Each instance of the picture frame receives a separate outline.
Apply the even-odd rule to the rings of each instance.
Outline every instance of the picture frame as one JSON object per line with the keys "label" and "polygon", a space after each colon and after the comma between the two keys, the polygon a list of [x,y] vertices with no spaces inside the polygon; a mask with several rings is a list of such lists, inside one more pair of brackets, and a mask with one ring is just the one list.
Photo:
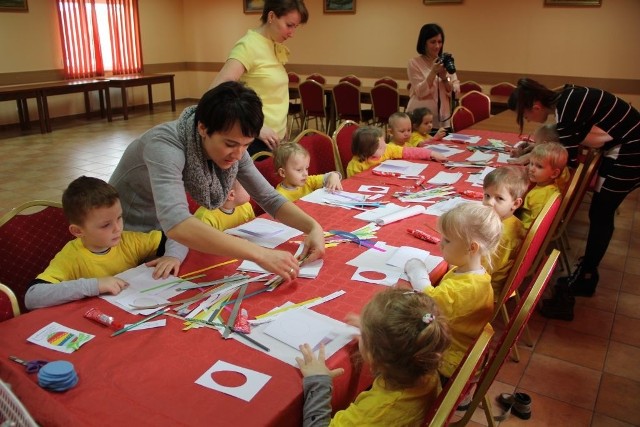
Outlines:
{"label": "picture frame", "polygon": [[242,0],[243,2],[243,12],[246,14],[261,14],[263,10],[264,6],[264,0]]}
{"label": "picture frame", "polygon": [[594,6],[598,7],[601,6],[602,0],[545,0],[544,5],[547,6]]}
{"label": "picture frame", "polygon": [[323,12],[327,13],[356,14],[356,0],[323,0]]}
{"label": "picture frame", "polygon": [[425,5],[440,4],[445,4],[449,3],[454,4],[460,4],[464,1],[462,0],[423,0],[423,4]]}
{"label": "picture frame", "polygon": [[0,0],[0,12],[28,12],[28,5],[27,0]]}

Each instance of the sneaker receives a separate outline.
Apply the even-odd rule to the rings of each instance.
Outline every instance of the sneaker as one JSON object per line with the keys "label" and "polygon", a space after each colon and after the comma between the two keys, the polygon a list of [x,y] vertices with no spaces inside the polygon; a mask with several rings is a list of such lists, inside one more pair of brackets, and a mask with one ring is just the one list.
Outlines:
{"label": "sneaker", "polygon": [[523,420],[527,420],[531,418],[531,397],[525,393],[518,392],[513,394],[504,393],[500,394],[497,398],[498,403],[507,411],[507,416],[509,411]]}

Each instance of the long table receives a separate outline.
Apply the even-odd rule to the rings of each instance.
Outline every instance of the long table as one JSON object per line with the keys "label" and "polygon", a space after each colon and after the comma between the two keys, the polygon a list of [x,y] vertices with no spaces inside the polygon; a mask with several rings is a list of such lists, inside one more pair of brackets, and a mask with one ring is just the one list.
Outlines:
{"label": "long table", "polygon": [[147,86],[148,100],[149,111],[153,111],[153,102],[152,85],[157,84],[169,84],[170,88],[170,95],[172,112],[176,110],[175,92],[174,85],[174,74],[135,74],[129,75],[114,76],[109,78],[109,87],[119,88],[121,92],[123,108],[123,115],[125,120],[128,120],[128,99],[126,89],[130,87],[141,86]]}
{"label": "long table", "polygon": [[[145,426],[176,425],[300,426],[303,400],[301,376],[298,369],[234,340],[223,340],[217,332],[203,328],[183,332],[180,320],[167,318],[167,327],[127,333],[113,338],[109,336],[112,331],[84,318],[83,314],[93,306],[126,324],[140,319],[98,298],[88,298],[59,306],[36,310],[0,324],[0,378],[12,385],[14,391],[40,424],[49,426],[114,425],[120,424]],[[251,318],[287,301],[299,302],[344,289],[345,295],[315,307],[315,311],[342,321],[349,312],[359,312],[370,298],[384,287],[349,280],[356,269],[345,264],[366,249],[351,243],[344,243],[335,248],[328,248],[320,275],[315,280],[299,279],[279,287],[276,291],[247,298],[242,304]],[[270,375],[268,383],[249,403],[197,385],[193,382],[218,360],[224,361]],[[372,377],[356,358],[357,346],[355,340],[327,360],[330,368],[343,367],[346,373],[334,380],[333,409],[344,409],[358,393],[370,385]],[[74,364],[80,379],[77,386],[63,393],[48,392],[38,386],[36,376],[27,374],[22,366],[7,359],[11,354],[23,359],[68,360]],[[66,355],[26,342],[26,338],[52,321],[97,336],[74,353]],[[393,246],[409,245],[425,249],[436,255],[440,253],[439,246],[418,240],[407,233],[406,228],[418,228],[427,231],[436,225],[437,217],[420,215],[381,228],[377,233],[379,239]],[[318,220],[325,230],[334,229],[351,231],[366,224],[354,217],[356,211],[298,201],[298,205]],[[391,192],[414,182],[397,178],[381,177],[366,171],[342,182],[346,191],[357,191],[362,184],[391,186]],[[191,251],[180,270],[182,274],[229,259]],[[213,280],[235,272],[238,262],[207,272],[202,281]],[[481,131],[472,131],[484,138],[499,138],[515,144],[519,135]],[[429,179],[444,168],[441,164],[430,162],[423,174]],[[460,168],[465,176],[455,185],[458,190],[470,189],[465,177],[478,169]],[[447,265],[442,264],[430,274],[434,283],[445,273]],[[291,242],[281,245],[282,249],[293,251],[297,244]],[[261,288],[262,284],[251,284],[246,294]],[[398,201],[388,193],[382,200]],[[455,157],[464,160],[469,151]]]}

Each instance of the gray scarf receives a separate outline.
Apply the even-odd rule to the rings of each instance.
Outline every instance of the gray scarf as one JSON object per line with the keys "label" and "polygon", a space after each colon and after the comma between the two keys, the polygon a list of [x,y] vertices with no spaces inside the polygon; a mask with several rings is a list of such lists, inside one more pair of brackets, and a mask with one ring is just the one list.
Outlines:
{"label": "gray scarf", "polygon": [[195,115],[196,105],[186,108],[181,114],[177,122],[178,139],[185,142],[185,167],[183,171],[183,178],[186,190],[198,204],[209,209],[219,208],[225,201],[236,178],[238,167],[237,161],[228,169],[224,170],[220,168],[213,162],[205,157],[201,139],[195,121]]}

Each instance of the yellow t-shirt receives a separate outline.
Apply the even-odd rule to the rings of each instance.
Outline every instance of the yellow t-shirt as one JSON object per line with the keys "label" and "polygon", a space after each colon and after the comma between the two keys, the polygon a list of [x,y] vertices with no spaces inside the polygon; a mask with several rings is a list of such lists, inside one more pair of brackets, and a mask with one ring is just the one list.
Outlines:
{"label": "yellow t-shirt", "polygon": [[210,210],[204,207],[199,207],[194,214],[194,216],[203,222],[221,231],[238,226],[255,218],[255,214],[250,203],[248,202],[236,207],[233,213],[228,214],[218,209],[214,209]]}
{"label": "yellow t-shirt", "polygon": [[390,141],[386,144],[394,146],[403,147],[406,145],[404,144],[399,144],[394,141],[394,140]]}
{"label": "yellow t-shirt", "polygon": [[544,186],[536,186],[527,193],[523,205],[519,214],[519,217],[525,229],[528,230],[531,226],[548,200],[555,194],[559,193],[558,186],[554,183]]}
{"label": "yellow t-shirt", "polygon": [[123,231],[118,245],[111,248],[106,254],[95,254],[85,248],[80,238],[69,241],[54,258],[44,272],[36,278],[51,283],[57,283],[84,278],[96,278],[112,276],[137,266],[147,259],[156,255],[162,236],[160,231],[156,230],[147,233],[127,231]]}
{"label": "yellow t-shirt", "polygon": [[330,426],[418,426],[422,424],[426,411],[435,401],[440,390],[440,384],[438,376],[434,373],[426,378],[423,384],[414,388],[399,390],[386,390],[383,378],[376,377],[370,390],[364,391],[357,396],[356,400],[345,409],[337,412],[331,420]]}
{"label": "yellow t-shirt", "polygon": [[378,165],[386,160],[393,159],[402,159],[403,147],[388,144],[384,153],[381,157],[375,159],[371,158],[361,161],[355,156],[351,159],[347,166],[347,177],[350,177],[358,173],[369,169]]}
{"label": "yellow t-shirt", "polygon": [[451,333],[451,344],[444,354],[439,372],[443,376],[450,378],[464,357],[467,351],[473,344],[493,315],[494,303],[493,291],[491,285],[491,276],[487,273],[470,272],[464,273],[455,273],[456,267],[454,267],[443,276],[438,286],[425,288],[425,293],[434,299],[441,312],[447,319]]}
{"label": "yellow t-shirt", "polygon": [[483,261],[483,265],[491,277],[491,283],[495,298],[499,297],[502,291],[503,287],[512,267],[519,248],[526,235],[526,231],[523,226],[521,221],[513,214],[502,221],[503,226],[500,241],[498,247],[491,257],[491,265]]}
{"label": "yellow t-shirt", "polygon": [[413,147],[417,147],[419,143],[426,140],[430,140],[432,137],[429,135],[425,136],[416,131],[412,132],[412,133],[410,138],[406,145],[409,146]]}
{"label": "yellow t-shirt", "polygon": [[281,183],[276,186],[276,190],[286,198],[291,201],[295,201],[304,196],[318,189],[323,187],[324,183],[324,174],[314,175],[308,176],[304,186],[298,187],[294,189],[290,189],[285,187]]}
{"label": "yellow t-shirt", "polygon": [[[247,69],[240,79],[257,93],[263,104],[264,124],[274,130],[281,139],[285,136],[289,101],[288,76],[284,66],[288,52],[287,48],[280,44],[275,43],[254,30],[248,30],[247,34],[238,41],[231,51],[228,58],[237,60]],[[280,60],[276,54],[276,50],[284,56]]]}

